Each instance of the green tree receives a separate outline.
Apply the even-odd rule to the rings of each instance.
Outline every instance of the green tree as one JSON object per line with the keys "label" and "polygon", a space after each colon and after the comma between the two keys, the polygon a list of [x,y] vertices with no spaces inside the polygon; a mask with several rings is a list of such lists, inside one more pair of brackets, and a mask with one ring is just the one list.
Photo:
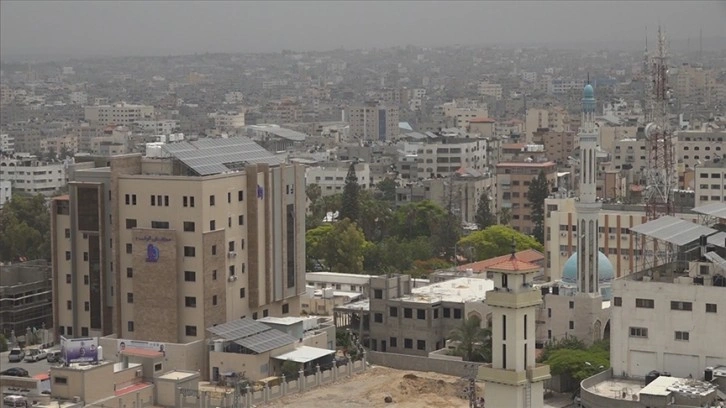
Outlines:
{"label": "green tree", "polygon": [[534,249],[540,252],[544,250],[543,245],[538,242],[532,237],[521,233],[509,227],[502,225],[494,225],[485,229],[471,233],[460,240],[457,245],[460,247],[469,247],[473,248],[475,260],[482,260],[510,253],[512,249],[512,242],[514,239],[515,245],[515,249],[518,251],[529,249]]}
{"label": "green tree", "polygon": [[445,222],[446,212],[440,206],[429,200],[424,200],[418,202],[406,204],[398,208],[393,215],[393,233],[402,239],[412,239],[421,236],[430,237],[437,232],[437,226]]}
{"label": "green tree", "polygon": [[0,352],[4,352],[8,350],[8,342],[4,335],[2,334],[0,334]]}
{"label": "green tree", "polygon": [[363,233],[355,223],[347,219],[334,223],[329,233],[322,238],[322,251],[324,255],[325,262],[331,269],[337,272],[359,274],[363,272],[363,261],[364,255],[370,243],[366,241]]}
{"label": "green tree", "polygon": [[50,219],[45,197],[39,195],[33,196],[18,194],[5,204],[0,215],[0,261],[16,261],[21,258],[34,259],[50,259]]}
{"label": "green tree", "polygon": [[507,225],[510,223],[511,219],[511,209],[509,208],[504,207],[499,210],[497,215],[499,220],[498,223],[502,225]]}
{"label": "green tree", "polygon": [[531,204],[531,218],[534,224],[533,234],[540,243],[544,243],[544,225],[545,211],[544,213],[545,200],[549,195],[549,184],[543,170],[541,170],[538,176],[530,184],[528,192],[528,200]]}
{"label": "green tree", "polygon": [[315,207],[318,200],[322,195],[322,190],[320,184],[313,183],[306,186],[306,196],[310,201],[311,207]]}
{"label": "green tree", "polygon": [[388,203],[377,199],[368,191],[363,190],[359,194],[359,206],[360,210],[358,224],[363,231],[367,240],[374,242],[379,242],[387,236],[389,231],[393,213]]}
{"label": "green tree", "polygon": [[395,200],[396,189],[397,183],[392,179],[388,177],[377,183],[376,188],[381,195],[381,200],[389,202],[394,202]]}
{"label": "green tree", "polygon": [[281,374],[285,376],[285,380],[288,381],[294,380],[298,378],[300,368],[299,364],[291,360],[286,360],[281,367]]}
{"label": "green tree", "polygon": [[610,364],[609,359],[609,354],[605,351],[595,348],[584,350],[578,349],[574,350],[562,348],[552,351],[545,363],[550,365],[551,373],[557,375],[563,374],[572,377],[575,381],[579,382],[608,368]]}
{"label": "green tree", "polygon": [[466,361],[480,361],[487,362],[491,361],[491,331],[487,328],[482,328],[480,318],[473,316],[467,319],[464,319],[460,327],[453,329],[449,335],[450,340],[459,342],[457,347],[455,353],[460,356]]}
{"label": "green tree", "polygon": [[325,261],[326,254],[325,250],[325,239],[333,229],[333,224],[324,224],[308,230],[305,237],[306,245],[306,260],[307,270],[314,270],[315,265],[322,261]]}
{"label": "green tree", "polygon": [[481,195],[478,201],[477,206],[477,211],[475,217],[475,221],[477,225],[480,230],[484,229],[492,225],[496,224],[496,218],[491,209],[491,202],[488,191],[484,191]]}
{"label": "green tree", "polygon": [[359,221],[359,196],[360,188],[355,169],[355,164],[353,161],[349,167],[345,182],[339,219],[348,219],[354,222]]}

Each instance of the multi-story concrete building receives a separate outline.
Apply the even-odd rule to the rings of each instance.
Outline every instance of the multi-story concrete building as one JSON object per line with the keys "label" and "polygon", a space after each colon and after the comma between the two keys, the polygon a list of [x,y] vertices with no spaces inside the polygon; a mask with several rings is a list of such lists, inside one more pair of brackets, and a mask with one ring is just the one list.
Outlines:
{"label": "multi-story concrete building", "polygon": [[526,113],[525,122],[525,137],[528,142],[532,142],[532,137],[535,132],[541,129],[548,129],[549,131],[560,132],[569,131],[569,115],[566,110],[560,107],[553,107],[555,108],[543,109],[528,109]]}
{"label": "multi-story concrete building", "polygon": [[[349,169],[350,163],[341,162],[337,163],[325,163],[314,166],[307,167],[305,171],[306,185],[317,184],[321,187],[321,191],[323,196],[338,194],[342,194],[345,184],[345,180]],[[371,178],[369,163],[357,163],[355,166],[356,176],[358,180],[358,184],[363,190],[375,186]]]}
{"label": "multi-story concrete building", "polygon": [[0,155],[7,155],[15,153],[15,138],[8,134],[0,134]]}
{"label": "multi-story concrete building", "polygon": [[0,209],[9,201],[12,199],[12,183],[8,180],[0,180]]}
{"label": "multi-story concrete building", "polygon": [[20,335],[24,334],[28,328],[40,329],[53,327],[52,306],[51,264],[44,260],[36,260],[19,263],[0,265],[0,332],[10,339],[11,332]]}
{"label": "multi-story concrete building", "polygon": [[726,132],[685,131],[681,131],[676,134],[677,138],[676,147],[676,155],[678,162],[682,164],[684,168],[693,168],[700,163],[719,158],[723,158],[726,150]]}
{"label": "multi-story concrete building", "polygon": [[494,282],[488,279],[470,278],[461,278],[412,289],[411,276],[403,275],[390,276],[376,276],[370,280],[370,349],[376,351],[425,356],[444,347],[452,330],[461,326],[463,319],[475,316],[479,318],[483,327],[487,324],[487,307],[483,302],[488,292],[494,288]]}
{"label": "multi-story concrete building", "polygon": [[80,91],[74,91],[69,94],[69,100],[71,104],[78,105],[86,105],[88,100],[88,96],[86,92]]}
{"label": "multi-story concrete building", "polygon": [[646,138],[625,138],[614,141],[614,149],[611,153],[612,157],[611,167],[616,170],[632,170],[638,174],[642,174],[644,170],[648,167],[648,161],[646,147]]}
{"label": "multi-story concrete building", "polygon": [[568,162],[568,158],[572,153],[575,147],[575,132],[562,131],[562,132],[539,129],[533,135],[532,139],[534,143],[543,145],[547,158],[554,161],[559,165],[566,165]]}
{"label": "multi-story concrete building", "polygon": [[137,130],[144,133],[151,133],[157,135],[167,135],[178,131],[179,127],[179,124],[177,120],[165,119],[167,120],[143,120],[137,121],[133,124],[132,129]]}
{"label": "multi-story concrete building", "polygon": [[347,115],[347,119],[350,124],[350,135],[353,139],[369,141],[389,141],[396,138],[399,132],[399,108],[391,106],[381,105],[374,103],[368,103],[361,106],[352,106],[348,108]]}
{"label": "multi-story concrete building", "polygon": [[221,130],[227,131],[241,128],[245,126],[245,111],[239,112],[219,112],[212,114],[214,121],[214,125],[216,129]]}
{"label": "multi-story concrete building", "polygon": [[131,126],[134,122],[146,120],[150,120],[154,118],[154,106],[128,104],[126,103],[118,103],[120,104],[108,105],[85,106],[85,120],[94,125],[100,126],[115,125],[120,125]]}
{"label": "multi-story concrete building", "polygon": [[475,139],[453,138],[441,138],[430,143],[420,145],[417,149],[416,165],[417,167],[417,176],[422,178],[437,177],[447,177],[462,168],[467,168],[479,171],[484,171],[490,164],[487,160],[488,154],[487,149],[489,141],[483,138]]}
{"label": "multi-story concrete building", "polygon": [[171,342],[184,342],[202,339],[206,327],[242,317],[298,315],[299,295],[305,291],[304,233],[305,205],[304,170],[301,165],[285,165],[246,137],[170,143],[163,146],[164,157],[147,158],[137,154],[98,159],[75,166],[69,196],[55,198],[51,205],[52,245],[54,276],[54,313],[58,334],[68,336],[90,336],[114,333],[123,338]]}
{"label": "multi-story concrete building", "polygon": [[483,96],[491,97],[497,100],[502,99],[503,89],[501,84],[495,83],[491,83],[487,81],[483,81],[478,84],[478,95]]}
{"label": "multi-story concrete building", "polygon": [[501,162],[496,165],[496,171],[497,211],[503,208],[511,209],[511,220],[509,225],[518,231],[528,234],[532,232],[534,226],[531,216],[531,205],[528,199],[529,186],[533,180],[537,178],[540,171],[544,172],[548,182],[553,187],[556,182],[556,164],[550,160],[546,162]]}
{"label": "multi-story concrete building", "polygon": [[0,159],[0,179],[11,183],[13,191],[20,191],[32,194],[38,194],[49,195],[66,185],[67,181],[66,174],[66,163],[62,162],[45,162],[32,155],[21,155],[17,154],[12,158],[4,158]]}
{"label": "multi-story concrete building", "polygon": [[721,202],[726,202],[726,159],[717,159],[695,167],[695,178],[694,182],[695,198],[695,207]]}

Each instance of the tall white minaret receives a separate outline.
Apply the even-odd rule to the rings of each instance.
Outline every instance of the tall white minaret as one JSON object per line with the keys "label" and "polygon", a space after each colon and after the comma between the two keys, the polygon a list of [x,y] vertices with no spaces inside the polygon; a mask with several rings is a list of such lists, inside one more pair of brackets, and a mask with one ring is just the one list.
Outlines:
{"label": "tall white minaret", "polygon": [[578,292],[583,293],[599,294],[598,267],[599,235],[599,215],[602,204],[597,200],[596,189],[598,169],[597,164],[597,152],[598,130],[595,124],[595,116],[596,102],[594,96],[594,88],[588,83],[583,89],[581,126],[578,133],[580,153],[580,173],[579,196],[575,206],[577,214],[577,237],[578,241],[577,256],[577,286]]}

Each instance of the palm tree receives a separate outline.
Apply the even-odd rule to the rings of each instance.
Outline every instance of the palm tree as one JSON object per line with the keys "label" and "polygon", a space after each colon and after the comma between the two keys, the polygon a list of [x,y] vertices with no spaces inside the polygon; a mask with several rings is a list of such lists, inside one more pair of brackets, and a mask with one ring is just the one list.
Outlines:
{"label": "palm tree", "polygon": [[449,339],[460,343],[457,347],[455,353],[460,356],[466,361],[491,361],[491,331],[487,328],[482,328],[480,317],[474,316],[464,320],[461,326],[451,331]]}

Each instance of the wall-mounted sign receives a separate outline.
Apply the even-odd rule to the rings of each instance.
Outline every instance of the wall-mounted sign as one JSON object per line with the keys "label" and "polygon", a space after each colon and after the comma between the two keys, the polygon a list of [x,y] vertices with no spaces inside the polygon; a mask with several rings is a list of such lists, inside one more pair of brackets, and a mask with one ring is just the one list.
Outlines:
{"label": "wall-mounted sign", "polygon": [[147,249],[146,262],[157,262],[159,259],[159,253],[160,255],[159,248],[155,245],[151,243],[150,242],[147,246]]}

